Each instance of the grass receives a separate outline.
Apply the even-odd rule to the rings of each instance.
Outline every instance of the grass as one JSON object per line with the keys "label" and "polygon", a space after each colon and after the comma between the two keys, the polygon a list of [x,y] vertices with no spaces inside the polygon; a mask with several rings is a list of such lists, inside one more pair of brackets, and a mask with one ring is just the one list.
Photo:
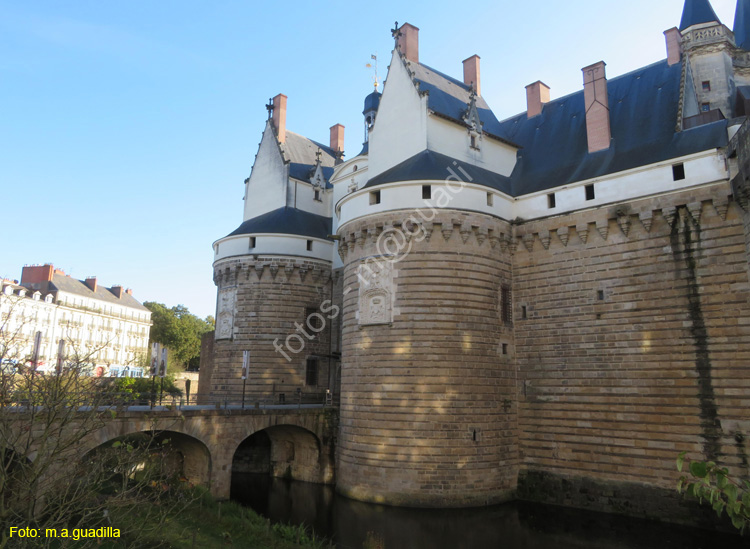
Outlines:
{"label": "grass", "polygon": [[302,527],[278,524],[274,525],[250,509],[233,502],[217,502],[206,492],[202,490],[186,509],[175,516],[168,518],[156,536],[144,540],[144,547],[179,549],[239,547],[243,549],[273,549],[302,548],[322,549],[333,546],[328,540],[315,538],[314,534]]}

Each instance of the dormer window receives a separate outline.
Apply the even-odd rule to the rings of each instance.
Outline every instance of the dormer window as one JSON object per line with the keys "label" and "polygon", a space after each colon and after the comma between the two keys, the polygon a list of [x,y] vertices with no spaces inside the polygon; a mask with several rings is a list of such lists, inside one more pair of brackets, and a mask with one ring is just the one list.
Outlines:
{"label": "dormer window", "polygon": [[317,201],[322,201],[319,189],[315,189],[314,192],[314,200]]}
{"label": "dormer window", "polygon": [[470,146],[471,148],[476,150],[480,150],[479,143],[479,134],[475,132],[471,132],[470,135]]}

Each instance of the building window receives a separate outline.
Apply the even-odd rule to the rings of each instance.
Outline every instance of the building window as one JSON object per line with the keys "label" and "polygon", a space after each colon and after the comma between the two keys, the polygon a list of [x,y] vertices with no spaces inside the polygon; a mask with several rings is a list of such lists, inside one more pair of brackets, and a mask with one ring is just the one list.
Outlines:
{"label": "building window", "polygon": [[313,241],[311,240],[307,240],[306,245],[307,252],[308,251],[313,251]]}
{"label": "building window", "polygon": [[702,84],[702,88],[704,92],[710,92],[711,90],[711,86],[710,81],[703,81]]}
{"label": "building window", "polygon": [[685,179],[685,173],[684,164],[676,164],[672,166],[673,174],[673,180],[676,181]]}
{"label": "building window", "polygon": [[370,205],[380,204],[381,200],[381,193],[378,189],[378,191],[374,191],[370,192]]}
{"label": "building window", "polygon": [[318,378],[318,359],[314,358],[308,358],[306,364],[306,386],[317,386]]}
{"label": "building window", "polygon": [[250,237],[249,242],[249,248],[252,249],[256,247],[256,237]]}
{"label": "building window", "polygon": [[320,192],[320,191],[316,189],[314,192],[314,200],[319,201],[321,201]]}
{"label": "building window", "polygon": [[526,319],[528,318],[527,313],[527,306],[525,305],[524,304],[521,308],[521,317],[522,319]]}
{"label": "building window", "polygon": [[587,201],[594,200],[595,198],[595,191],[594,186],[595,185],[591,184],[585,186],[585,197]]}
{"label": "building window", "polygon": [[702,103],[701,107],[701,111],[704,112],[708,112],[711,110],[711,106],[709,102],[704,102],[706,103]]}
{"label": "building window", "polygon": [[493,195],[491,192],[487,192],[489,193],[486,193],[486,198],[487,206],[493,206]]}
{"label": "building window", "polygon": [[502,343],[502,353],[503,355],[507,355],[508,353],[508,344],[506,343]]}
{"label": "building window", "polygon": [[509,286],[501,286],[501,320],[506,324],[512,324],[512,299],[511,290]]}
{"label": "building window", "polygon": [[306,307],[305,310],[305,323],[309,326],[311,330],[315,331],[316,333],[322,331],[323,327],[323,318],[315,307]]}
{"label": "building window", "polygon": [[599,301],[603,301],[604,299],[604,291],[602,290],[598,290],[597,293],[597,298]]}
{"label": "building window", "polygon": [[550,193],[547,195],[548,209],[552,209],[556,207],[556,202],[555,193]]}
{"label": "building window", "polygon": [[422,188],[422,198],[426,200],[428,200],[432,198],[431,187],[431,185],[423,185]]}

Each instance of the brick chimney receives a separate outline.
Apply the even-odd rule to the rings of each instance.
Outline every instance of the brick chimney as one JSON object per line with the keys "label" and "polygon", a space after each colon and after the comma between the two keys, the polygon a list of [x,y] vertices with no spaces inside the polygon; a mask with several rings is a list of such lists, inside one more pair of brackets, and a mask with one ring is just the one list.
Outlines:
{"label": "brick chimney", "polygon": [[463,61],[463,70],[464,82],[466,85],[473,86],[478,96],[481,95],[480,76],[480,57],[476,54]]}
{"label": "brick chimney", "polygon": [[95,277],[87,277],[85,280],[85,284],[94,292],[98,291],[97,290],[97,278]]}
{"label": "brick chimney", "polygon": [[132,289],[129,288],[125,290],[125,293],[128,295],[132,296]]}
{"label": "brick chimney", "polygon": [[57,271],[52,264],[46,264],[42,265],[27,265],[22,268],[21,285],[22,285],[34,290],[39,290],[44,292],[48,291],[49,283],[53,280],[53,276]]}
{"label": "brick chimney", "polygon": [[110,289],[115,296],[119,299],[121,299],[123,294],[123,287],[120,285],[116,285],[118,286],[114,286]]}
{"label": "brick chimney", "polygon": [[671,66],[680,62],[682,50],[681,45],[681,33],[677,27],[674,27],[664,32],[666,41],[668,66]]}
{"label": "brick chimney", "polygon": [[330,148],[334,150],[337,153],[343,153],[344,147],[344,133],[345,127],[340,124],[336,124],[330,128]]}
{"label": "brick chimney", "polygon": [[286,139],[286,120],[287,100],[287,96],[283,94],[279,94],[273,98],[273,113],[272,122],[277,132],[279,142],[284,143]]}
{"label": "brick chimney", "polygon": [[526,86],[527,104],[527,117],[532,118],[542,113],[543,105],[550,101],[550,89],[547,85],[540,81],[538,81]]}
{"label": "brick chimney", "polygon": [[611,136],[607,83],[605,68],[606,64],[601,61],[582,69],[584,82],[584,92],[588,148],[589,154],[610,148]]}
{"label": "brick chimney", "polygon": [[406,22],[399,30],[399,34],[396,43],[397,47],[405,57],[408,60],[415,63],[419,62],[418,34],[419,30],[418,28]]}

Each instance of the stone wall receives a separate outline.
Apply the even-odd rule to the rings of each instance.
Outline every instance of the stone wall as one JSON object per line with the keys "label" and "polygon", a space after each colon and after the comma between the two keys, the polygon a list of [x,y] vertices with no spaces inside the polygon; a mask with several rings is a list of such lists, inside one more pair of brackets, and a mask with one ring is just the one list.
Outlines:
{"label": "stone wall", "polygon": [[381,257],[383,233],[399,232],[398,212],[350,223],[340,229],[342,255],[345,261],[342,378],[337,479],[337,490],[353,498],[396,505],[449,507],[492,504],[511,499],[517,477],[518,443],[512,325],[501,320],[501,288],[512,286],[509,251],[510,225],[487,215],[448,211],[429,222],[419,223],[420,231],[401,252],[399,262]]}
{"label": "stone wall", "polygon": [[[679,475],[674,465],[677,454],[685,449],[693,458],[717,460],[739,475],[748,476],[750,381],[750,289],[741,210],[728,200],[729,186],[724,183],[614,207],[609,211],[591,211],[518,226],[522,244],[513,257],[520,438],[522,478],[542,479],[561,478],[580,486],[584,478],[595,508],[623,512],[626,500],[635,510],[653,497],[652,492],[643,491],[644,498],[632,498],[632,491],[620,490],[621,498],[609,497],[610,507],[601,506],[601,495],[612,491],[612,484],[637,483],[672,493]],[[541,492],[522,485],[521,496],[538,499]],[[586,496],[570,503],[585,506]],[[594,495],[595,485],[603,491]]]}
{"label": "stone wall", "polygon": [[[293,402],[298,388],[304,393],[323,393],[328,386],[329,375],[330,333],[334,328],[327,318],[330,313],[321,310],[321,306],[332,299],[333,286],[330,263],[296,258],[264,257],[244,257],[219,261],[215,266],[215,281],[218,288],[217,329],[213,360],[214,370],[211,379],[211,391],[213,395],[239,395],[242,391],[241,370],[244,350],[250,350],[250,371],[246,391],[248,398],[279,399],[283,394],[286,402]],[[307,358],[318,358],[318,382],[311,386],[306,384]],[[306,322],[308,309],[322,316],[323,324],[310,327]]]}

